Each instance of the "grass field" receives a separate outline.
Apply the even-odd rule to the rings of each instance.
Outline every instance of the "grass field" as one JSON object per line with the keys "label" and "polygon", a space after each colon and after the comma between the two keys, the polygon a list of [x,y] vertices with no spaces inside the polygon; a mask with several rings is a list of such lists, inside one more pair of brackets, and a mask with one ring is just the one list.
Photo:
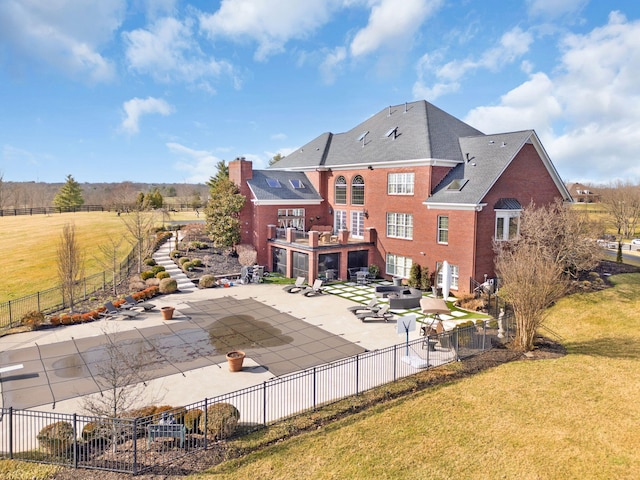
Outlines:
{"label": "grass field", "polygon": [[[68,223],[75,225],[78,243],[85,253],[86,262],[85,271],[86,276],[105,270],[95,258],[100,254],[99,245],[108,243],[108,237],[117,238],[128,235],[122,218],[114,212],[81,212],[52,215],[0,217],[0,242],[4,250],[3,260],[0,264],[0,278],[2,278],[2,288],[0,292],[0,303],[50,288],[58,284],[56,251],[64,225]],[[172,215],[170,221],[196,220],[192,211]],[[125,242],[121,248],[122,259],[130,252],[132,246]]]}
{"label": "grass field", "polygon": [[280,443],[190,478],[347,479],[394,478],[481,479],[506,478],[531,479],[634,479],[640,477],[640,436],[637,431],[640,413],[640,325],[640,274],[614,276],[615,287],[601,292],[573,295],[562,300],[550,311],[549,326],[562,336],[569,354],[559,359],[512,362],[463,380],[430,389],[377,407],[301,436]]}

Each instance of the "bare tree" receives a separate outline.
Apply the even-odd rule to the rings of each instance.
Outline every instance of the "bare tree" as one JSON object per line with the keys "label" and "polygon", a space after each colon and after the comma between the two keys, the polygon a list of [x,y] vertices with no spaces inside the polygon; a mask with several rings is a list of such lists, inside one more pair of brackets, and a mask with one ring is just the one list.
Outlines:
{"label": "bare tree", "polygon": [[6,196],[7,198],[6,186],[4,182],[4,173],[0,171],[0,210],[4,209],[6,205]]}
{"label": "bare tree", "polygon": [[75,303],[75,294],[78,287],[78,284],[84,273],[84,255],[77,241],[76,237],[75,226],[67,223],[63,227],[60,237],[57,250],[58,270],[58,276],[62,291],[63,300],[63,304],[73,310]]}
{"label": "bare tree", "polygon": [[602,189],[601,194],[601,201],[604,207],[607,211],[616,230],[618,235],[624,238],[629,238],[635,236],[636,230],[640,216],[640,186],[629,182],[617,181]]}
{"label": "bare tree", "polygon": [[520,221],[520,230],[518,238],[512,241],[495,243],[496,254],[496,269],[501,281],[500,295],[513,307],[516,320],[516,330],[515,347],[528,351],[532,349],[536,330],[543,324],[547,308],[566,293],[571,278],[596,265],[600,256],[600,249],[593,239],[590,224],[586,216],[559,202],[553,204],[537,208],[532,204],[523,211]]}
{"label": "bare tree", "polygon": [[[154,346],[141,343],[117,343],[116,332],[110,333],[103,329],[103,334],[108,341],[104,347],[103,353],[92,367],[94,371],[92,376],[100,390],[97,394],[90,395],[83,398],[81,405],[84,410],[93,415],[105,417],[110,417],[114,419],[125,416],[131,410],[145,404],[153,404],[161,399],[150,393],[146,382],[151,379],[150,370],[157,360],[153,354]],[[106,423],[102,426],[105,430],[101,435],[111,437],[112,448],[115,450],[121,431],[116,420],[112,423]]]}
{"label": "bare tree", "polygon": [[137,245],[138,274],[142,272],[142,263],[144,258],[151,253],[151,238],[156,222],[156,212],[139,209],[133,209],[129,214],[121,216],[127,230],[132,236],[131,244]]}
{"label": "bare tree", "polygon": [[101,257],[94,257],[99,264],[106,270],[111,270],[112,274],[113,294],[117,296],[118,272],[118,261],[120,257],[119,253],[123,242],[125,241],[124,237],[114,238],[108,235],[106,244],[99,245],[98,248],[102,255]]}

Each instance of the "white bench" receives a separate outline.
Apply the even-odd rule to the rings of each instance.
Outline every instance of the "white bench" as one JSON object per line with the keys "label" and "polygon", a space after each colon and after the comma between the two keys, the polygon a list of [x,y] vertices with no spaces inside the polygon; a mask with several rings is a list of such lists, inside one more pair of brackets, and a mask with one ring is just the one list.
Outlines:
{"label": "white bench", "polygon": [[153,424],[147,426],[147,447],[150,447],[151,443],[157,438],[169,437],[170,438],[180,438],[180,447],[183,448],[185,443],[186,429],[183,424]]}

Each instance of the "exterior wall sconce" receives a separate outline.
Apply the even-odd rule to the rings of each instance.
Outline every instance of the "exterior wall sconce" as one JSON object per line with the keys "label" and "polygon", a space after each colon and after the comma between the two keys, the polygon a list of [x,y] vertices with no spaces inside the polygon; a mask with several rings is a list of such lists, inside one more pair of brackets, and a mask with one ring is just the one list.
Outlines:
{"label": "exterior wall sconce", "polygon": [[364,209],[363,212],[365,218],[368,219],[369,217],[368,210]]}
{"label": "exterior wall sconce", "polygon": [[373,170],[373,168],[370,164],[368,167],[369,170]]}
{"label": "exterior wall sconce", "polygon": [[331,216],[333,214],[333,210],[332,207],[330,207],[328,208],[328,212]]}

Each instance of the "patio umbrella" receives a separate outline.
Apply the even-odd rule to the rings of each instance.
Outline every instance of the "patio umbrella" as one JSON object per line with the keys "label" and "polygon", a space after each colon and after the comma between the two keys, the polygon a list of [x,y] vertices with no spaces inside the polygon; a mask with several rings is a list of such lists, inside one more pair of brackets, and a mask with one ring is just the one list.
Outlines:
{"label": "patio umbrella", "polygon": [[442,290],[443,298],[448,298],[450,290],[451,284],[451,269],[449,263],[445,260],[442,264]]}
{"label": "patio umbrella", "polygon": [[444,299],[435,298],[431,297],[423,297],[420,301],[420,305],[423,313],[427,315],[440,314],[450,314],[451,312],[446,303]]}

